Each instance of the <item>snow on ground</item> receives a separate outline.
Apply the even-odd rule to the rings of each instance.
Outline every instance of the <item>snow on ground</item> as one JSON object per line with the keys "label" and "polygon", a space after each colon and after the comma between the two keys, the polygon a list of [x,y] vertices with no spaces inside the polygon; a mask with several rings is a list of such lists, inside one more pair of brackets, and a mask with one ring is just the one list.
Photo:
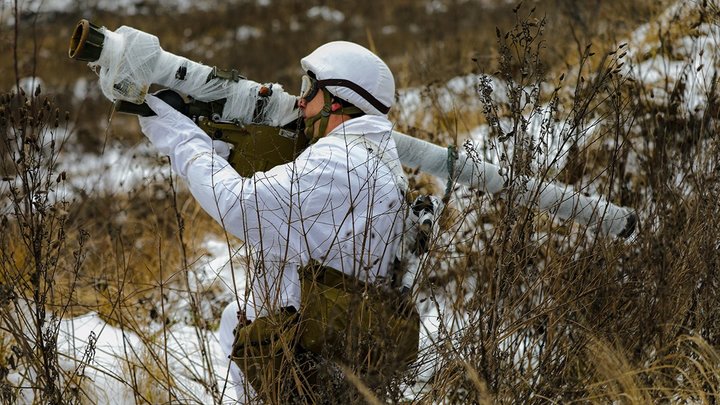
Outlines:
{"label": "snow on ground", "polygon": [[339,23],[343,22],[345,19],[345,15],[341,11],[325,6],[314,6],[307,11],[307,16],[312,19],[320,19],[328,22]]}
{"label": "snow on ground", "polygon": [[[137,402],[132,387],[134,379],[149,392],[161,398],[164,393],[163,387],[156,386],[144,371],[144,367],[162,374],[161,361],[153,360],[153,356],[163,361],[167,353],[169,374],[175,383],[174,393],[180,403],[213,403],[213,396],[197,381],[202,380],[212,381],[211,376],[203,362],[201,346],[198,339],[198,333],[202,333],[206,339],[209,356],[218,390],[223,392],[223,403],[234,403],[235,390],[225,387],[228,371],[229,361],[220,348],[217,331],[203,331],[183,323],[174,324],[163,334],[161,325],[151,325],[148,334],[155,337],[143,339],[135,333],[108,324],[95,313],[88,313],[81,316],[59,320],[58,350],[61,354],[61,367],[68,372],[82,373],[85,377],[81,385],[91,401],[104,404],[131,404]],[[210,253],[199,260],[195,270],[201,275],[198,279],[204,285],[220,282],[224,285],[231,285],[232,278],[230,260],[237,252],[229,253],[226,243],[215,240],[208,240],[205,245]],[[23,389],[20,403],[32,403],[32,391]],[[23,379],[18,372],[7,378],[22,387]],[[242,270],[235,266],[238,285],[243,283]]]}
{"label": "snow on ground", "polygon": [[111,195],[127,193],[144,184],[160,180],[169,174],[168,166],[158,164],[159,157],[156,151],[150,147],[146,141],[133,147],[129,147],[113,144],[108,145],[102,155],[98,155],[75,151],[68,151],[63,153],[56,172],[67,172],[67,186],[70,193],[68,197],[72,198],[76,192],[81,190],[85,195]]}
{"label": "snow on ground", "polygon": [[[629,37],[627,42],[628,62],[623,67],[623,73],[641,82],[647,94],[644,101],[655,104],[658,108],[657,118],[663,119],[663,114],[673,113],[682,119],[704,119],[707,107],[714,104],[709,101],[718,94],[717,77],[720,72],[720,25],[709,16],[709,21],[701,19],[699,10],[702,6],[697,2],[678,1],[668,8],[654,21],[638,27]],[[702,164],[713,160],[716,156],[710,156],[711,149],[699,146],[693,158],[693,164]],[[687,176],[692,174],[678,172],[673,183],[677,190],[690,191],[693,182],[687,181]],[[677,106],[677,111],[673,112],[668,106]],[[650,139],[648,147],[653,147],[653,143]]]}
{"label": "snow on ground", "polygon": [[[429,131],[433,131],[433,116],[428,111],[439,112],[443,114],[456,113],[461,123],[464,116],[475,116],[481,114],[483,105],[478,94],[480,79],[478,75],[471,74],[452,78],[444,83],[437,85],[400,89],[398,103],[398,121],[401,125],[420,128]],[[554,124],[553,118],[563,119],[562,112],[551,113],[549,104],[544,104],[534,111],[527,111],[523,116],[528,122],[527,133],[536,145],[542,145],[535,163],[537,168],[551,166],[558,171],[564,164],[571,138],[580,142],[590,137],[599,122],[592,123],[582,130],[569,133],[566,126]],[[504,154],[508,157],[513,157],[513,142],[500,143],[491,139],[491,129],[488,123],[465,129],[458,125],[459,135],[468,139],[473,143],[475,151],[487,161],[496,165],[501,165],[500,155]],[[487,84],[492,88],[491,99],[496,106],[507,106],[509,102],[508,84],[496,77],[486,76]],[[513,132],[513,121],[509,118],[500,117],[499,125],[505,134]],[[532,94],[532,89],[526,88],[525,93]]]}
{"label": "snow on ground", "polygon": [[[151,359],[150,350],[155,351],[154,355],[164,356],[157,348],[149,349],[138,335],[107,324],[94,312],[83,316],[61,321],[58,348],[71,359],[64,364],[66,370],[80,367],[76,359],[81,359],[88,349],[90,341],[94,340],[94,354],[89,365],[85,367],[85,375],[92,384],[86,389],[95,395],[96,403],[118,404],[135,403],[135,398],[131,387],[133,379],[130,369],[142,376],[141,365],[146,364],[152,369],[157,367]],[[207,377],[202,360],[195,329],[186,325],[176,324],[169,329],[167,337],[167,349],[170,373],[179,389],[178,397],[203,403],[212,403],[212,398],[196,380]],[[219,378],[219,383],[223,384],[222,377],[227,374],[228,360],[222,354],[215,334],[209,333],[208,338],[214,372]],[[147,390],[153,390],[152,386],[147,386]]]}
{"label": "snow on ground", "polygon": [[[169,168],[152,163],[157,161],[157,154],[144,143],[130,148],[122,148],[118,146],[111,146],[106,149],[104,154],[98,155],[76,151],[65,151],[60,153],[60,157],[54,169],[55,177],[61,173],[65,173],[66,181],[48,190],[49,200],[54,202],[65,201],[71,201],[89,196],[98,196],[121,195],[134,190],[138,187],[158,181],[169,174]],[[3,212],[11,212],[9,200],[2,200],[0,205]],[[67,131],[56,131],[53,138],[59,141],[67,136]],[[15,179],[15,186],[19,186],[21,179]]]}
{"label": "snow on ground", "polygon": [[624,66],[625,73],[638,78],[653,94],[658,103],[667,103],[675,90],[680,89],[684,102],[678,105],[692,115],[702,113],[708,104],[708,95],[715,84],[713,83],[720,68],[720,56],[717,51],[720,44],[720,25],[709,23],[700,24],[694,29],[688,29],[670,43],[665,45],[666,50],[656,37],[659,30],[666,36],[672,35],[671,24],[677,24],[677,17],[687,20],[687,15],[692,11],[694,2],[690,4],[680,1],[665,12],[657,21],[640,26],[630,37],[628,55],[633,62]]}
{"label": "snow on ground", "polygon": [[[465,112],[475,114],[481,110],[481,104],[476,92],[479,76],[472,74],[452,78],[443,84],[398,89],[398,100],[395,108],[398,115],[398,124],[432,130],[432,115],[427,111],[435,111],[441,113],[459,112],[461,114]],[[497,98],[502,101],[503,93],[500,81],[492,79],[498,89]]]}

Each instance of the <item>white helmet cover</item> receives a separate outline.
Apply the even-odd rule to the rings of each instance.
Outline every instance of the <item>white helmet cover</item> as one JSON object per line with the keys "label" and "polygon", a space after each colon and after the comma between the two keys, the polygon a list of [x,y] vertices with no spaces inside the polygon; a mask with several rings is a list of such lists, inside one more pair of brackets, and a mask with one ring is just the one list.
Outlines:
{"label": "white helmet cover", "polygon": [[349,87],[342,85],[326,85],[325,88],[333,95],[354,105],[367,114],[384,116],[393,104],[395,89],[394,77],[386,64],[377,56],[363,46],[348,41],[334,41],[323,45],[301,60],[302,69],[306,72],[312,72],[318,81],[348,81],[358,86],[370,94],[363,95]]}

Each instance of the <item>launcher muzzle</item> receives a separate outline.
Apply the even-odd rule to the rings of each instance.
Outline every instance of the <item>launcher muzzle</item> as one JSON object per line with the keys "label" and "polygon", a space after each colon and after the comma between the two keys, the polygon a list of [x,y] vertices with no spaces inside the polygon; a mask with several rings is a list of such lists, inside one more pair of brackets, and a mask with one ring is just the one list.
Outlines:
{"label": "launcher muzzle", "polygon": [[68,53],[70,58],[80,61],[94,62],[98,60],[102,52],[105,36],[99,27],[85,19],[81,19],[78,23],[71,37],[69,49]]}

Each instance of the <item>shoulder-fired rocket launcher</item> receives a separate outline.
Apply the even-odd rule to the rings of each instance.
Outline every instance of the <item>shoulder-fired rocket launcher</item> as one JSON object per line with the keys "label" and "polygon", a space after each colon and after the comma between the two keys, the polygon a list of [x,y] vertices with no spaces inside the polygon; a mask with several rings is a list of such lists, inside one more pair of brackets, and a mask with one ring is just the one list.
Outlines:
{"label": "shoulder-fired rocket launcher", "polygon": [[[222,71],[173,54],[162,49],[156,36],[123,25],[114,32],[81,19],[74,31],[70,43],[69,55],[72,59],[89,62],[90,67],[99,68],[100,89],[108,99],[115,102],[117,111],[145,115],[154,114],[143,101],[152,83],[175,91],[167,91],[160,97],[194,120],[209,136],[234,144],[229,162],[243,177],[291,161],[309,144],[298,127],[299,114],[296,97],[285,92],[279,84],[261,84],[242,77],[235,71]],[[571,219],[586,225],[598,227],[603,233],[623,237],[631,235],[636,227],[637,216],[631,209],[617,206],[599,197],[585,196],[566,185],[550,183],[528,177],[526,191],[518,197],[516,202],[544,210],[561,219]],[[506,182],[500,167],[477,159],[464,152],[450,155],[447,148],[392,131],[402,165],[493,194],[503,193]],[[456,161],[448,163],[449,156]]]}

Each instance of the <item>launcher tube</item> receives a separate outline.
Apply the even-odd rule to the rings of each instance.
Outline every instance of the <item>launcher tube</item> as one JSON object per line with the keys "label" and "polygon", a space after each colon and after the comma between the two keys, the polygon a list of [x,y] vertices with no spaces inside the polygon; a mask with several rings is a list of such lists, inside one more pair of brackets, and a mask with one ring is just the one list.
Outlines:
{"label": "launcher tube", "polygon": [[[519,196],[516,202],[528,206],[536,204],[538,208],[563,220],[572,219],[585,225],[598,226],[604,233],[624,237],[632,233],[637,219],[634,213],[627,208],[614,205],[600,198],[582,195],[569,186],[543,182],[533,178],[528,178],[526,191]],[[443,179],[453,178],[457,183],[493,194],[502,193],[506,181],[499,166],[471,158],[466,152],[460,152],[452,165],[448,164],[449,153],[447,149],[425,141],[394,131],[393,135],[402,164],[413,169],[418,169]],[[455,170],[451,177],[450,166]]]}
{"label": "launcher tube", "polygon": [[[103,93],[111,101],[124,100],[139,104],[143,102],[151,84],[158,84],[178,91],[201,101],[226,100],[221,119],[236,119],[243,123],[254,123],[275,126],[282,126],[298,118],[295,97],[285,92],[279,84],[267,85],[271,92],[261,91],[263,85],[239,76],[234,80],[212,77],[213,68],[163,50],[157,37],[131,27],[123,26],[114,31],[102,27],[97,30],[105,37],[99,59],[90,62],[91,67],[100,67],[100,86]],[[80,31],[91,25],[81,22],[78,26]],[[261,97],[265,100],[260,103],[262,111],[258,111],[258,101]],[[73,44],[69,55],[73,58]],[[81,31],[77,38],[84,38]]]}

